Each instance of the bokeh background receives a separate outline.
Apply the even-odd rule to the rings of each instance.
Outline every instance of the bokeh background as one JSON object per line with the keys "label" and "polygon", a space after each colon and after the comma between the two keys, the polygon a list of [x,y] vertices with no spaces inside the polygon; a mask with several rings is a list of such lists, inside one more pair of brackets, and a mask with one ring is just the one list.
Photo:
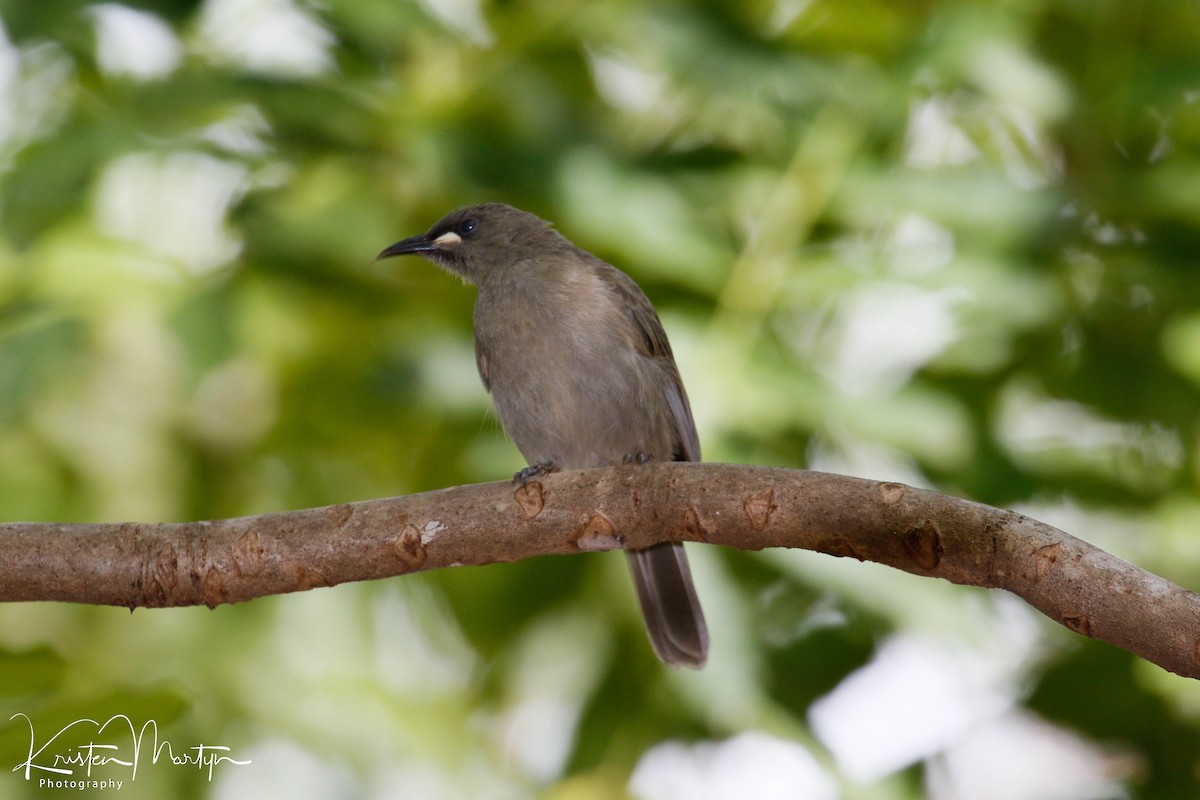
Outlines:
{"label": "bokeh background", "polygon": [[[660,310],[691,396],[707,460],[812,468],[900,481],[1030,513],[1188,587],[1200,585],[1200,8],[1196,4],[1017,0],[1011,2],[438,0],[225,0],[118,3],[3,0],[0,20],[0,520],[189,520],[299,508],[506,478],[523,463],[498,427],[475,373],[469,329],[473,290],[418,259],[371,263],[377,251],[465,203],[500,199],[552,219],[568,237],[634,275]],[[1200,690],[1196,684],[1053,625],[1016,599],[805,552],[744,553],[690,548],[713,633],[712,661],[702,673],[666,671],[649,653],[620,556],[558,557],[311,591],[232,607],[143,611],[33,603],[0,608],[0,765],[25,759],[28,714],[42,737],[77,717],[152,719],[175,745],[223,744],[253,765],[203,771],[144,764],[121,798],[826,798],[1003,800],[1200,797]],[[82,795],[44,790],[3,769],[0,798]]]}

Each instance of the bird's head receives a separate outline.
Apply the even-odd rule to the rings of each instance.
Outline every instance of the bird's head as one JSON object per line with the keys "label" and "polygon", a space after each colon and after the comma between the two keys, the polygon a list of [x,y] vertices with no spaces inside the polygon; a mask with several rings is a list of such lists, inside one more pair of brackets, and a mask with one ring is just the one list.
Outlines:
{"label": "bird's head", "polygon": [[401,255],[416,254],[428,258],[449,271],[476,285],[494,274],[501,274],[515,264],[551,250],[571,246],[544,219],[502,203],[486,203],[467,207],[449,213],[424,233],[407,238],[388,247],[377,256],[377,260]]}

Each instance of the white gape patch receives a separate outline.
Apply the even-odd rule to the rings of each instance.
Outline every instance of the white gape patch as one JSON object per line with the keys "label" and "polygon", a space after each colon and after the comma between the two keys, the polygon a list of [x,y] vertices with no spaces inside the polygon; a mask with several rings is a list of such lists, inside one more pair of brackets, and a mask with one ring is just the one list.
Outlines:
{"label": "white gape patch", "polygon": [[460,235],[452,231],[444,233],[433,240],[433,243],[443,247],[454,247],[461,243],[462,240]]}

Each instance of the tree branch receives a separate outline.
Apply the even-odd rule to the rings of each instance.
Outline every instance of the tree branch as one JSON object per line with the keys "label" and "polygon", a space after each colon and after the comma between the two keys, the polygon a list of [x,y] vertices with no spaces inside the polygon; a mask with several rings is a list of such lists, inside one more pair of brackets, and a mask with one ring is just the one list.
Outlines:
{"label": "tree branch", "polygon": [[671,463],[554,473],[520,488],[508,482],[462,486],[421,494],[217,521],[159,524],[79,524],[13,523],[0,525],[0,601],[50,600],[132,607],[211,606],[346,582],[390,577],[420,570],[515,561],[533,556],[648,545],[673,538],[754,550],[771,547],[801,548],[876,562],[954,583],[1007,589],[1072,631],[1113,643],[1182,676],[1200,677],[1200,596],[1045,524],[1012,512],[901,485],[808,471],[731,465]]}

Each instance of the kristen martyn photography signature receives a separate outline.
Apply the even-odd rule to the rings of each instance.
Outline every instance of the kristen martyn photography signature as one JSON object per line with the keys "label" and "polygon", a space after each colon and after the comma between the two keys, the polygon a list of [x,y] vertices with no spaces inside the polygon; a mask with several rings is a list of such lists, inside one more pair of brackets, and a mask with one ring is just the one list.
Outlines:
{"label": "kristen martyn photography signature", "polygon": [[28,757],[13,767],[12,772],[21,772],[26,781],[37,781],[39,787],[50,789],[119,789],[127,782],[135,781],[140,767],[162,765],[195,769],[205,773],[210,782],[216,770],[251,764],[250,759],[240,760],[232,755],[230,746],[203,744],[180,747],[160,737],[157,721],[150,719],[139,727],[125,714],[114,715],[102,723],[90,718],[76,719],[43,739],[35,733],[34,722],[28,715],[19,712],[10,717],[10,722],[21,720],[27,725],[29,738]]}

